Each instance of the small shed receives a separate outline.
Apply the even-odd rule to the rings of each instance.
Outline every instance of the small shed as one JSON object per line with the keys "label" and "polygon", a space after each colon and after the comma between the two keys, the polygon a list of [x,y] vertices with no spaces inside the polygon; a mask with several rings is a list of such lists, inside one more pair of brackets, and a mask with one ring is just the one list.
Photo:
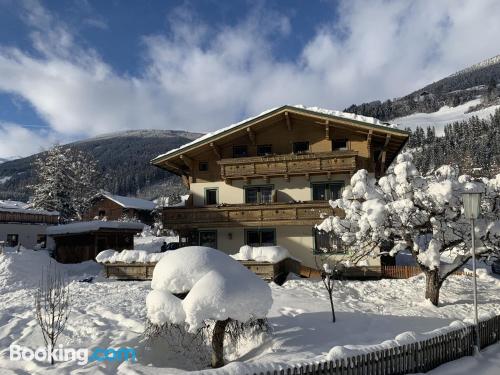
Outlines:
{"label": "small shed", "polygon": [[151,225],[153,221],[153,216],[152,212],[156,206],[154,202],[138,198],[121,196],[102,191],[93,198],[89,209],[84,215],[84,220],[92,220],[96,218],[101,220],[105,218],[108,220],[118,220],[123,217],[134,218],[146,224]]}
{"label": "small shed", "polygon": [[77,263],[89,260],[94,260],[97,254],[103,250],[110,249],[133,249],[134,245],[134,235],[141,232],[144,226],[142,223],[132,222],[106,221],[90,221],[86,222],[79,222],[68,224],[55,226],[47,228],[47,234],[55,240],[55,250],[54,255],[56,260],[61,263]]}

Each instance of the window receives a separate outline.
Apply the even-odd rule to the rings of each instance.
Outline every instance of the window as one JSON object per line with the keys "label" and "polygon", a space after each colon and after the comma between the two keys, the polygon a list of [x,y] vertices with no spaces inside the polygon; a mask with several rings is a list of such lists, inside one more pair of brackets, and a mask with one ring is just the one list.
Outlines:
{"label": "window", "polygon": [[338,140],[332,140],[332,150],[336,151],[337,150],[348,150],[347,143],[347,139],[342,139]]}
{"label": "window", "polygon": [[271,203],[273,200],[273,186],[254,186],[250,187],[244,187],[245,193],[245,203],[254,203],[258,204],[263,203]]}
{"label": "window", "polygon": [[199,162],[199,171],[205,172],[208,171],[208,162]]}
{"label": "window", "polygon": [[46,248],[46,246],[47,236],[43,234],[39,234],[38,233],[36,242],[39,248]]}
{"label": "window", "polygon": [[233,158],[237,158],[244,157],[248,156],[248,149],[246,145],[241,145],[237,146],[233,146]]}
{"label": "window", "polygon": [[309,151],[309,142],[305,141],[300,141],[302,142],[294,142],[293,145],[293,153],[304,153]]}
{"label": "window", "polygon": [[204,230],[198,232],[198,245],[201,246],[205,246],[217,249],[217,231],[215,230]]}
{"label": "window", "polygon": [[18,234],[7,234],[7,245],[8,247],[12,247],[17,246],[19,242],[19,238]]}
{"label": "window", "polygon": [[205,189],[205,204],[208,205],[214,205],[218,204],[218,189],[214,188],[209,188]]}
{"label": "window", "polygon": [[333,253],[342,254],[346,253],[346,252],[342,245],[340,237],[336,236],[333,232],[326,232],[321,230],[313,229],[314,243],[314,253],[318,254],[327,253]]}
{"label": "window", "polygon": [[272,145],[266,144],[268,145],[257,145],[257,154],[258,156],[262,156],[271,155],[272,153]]}
{"label": "window", "polygon": [[98,215],[99,219],[101,219],[105,217],[106,215],[106,211],[104,210],[99,210]]}
{"label": "window", "polygon": [[253,229],[245,231],[245,243],[246,245],[258,247],[259,246],[272,246],[276,245],[276,240],[275,229],[269,228],[271,229]]}
{"label": "window", "polygon": [[333,182],[329,183],[316,183],[312,184],[312,200],[332,200],[337,199],[341,197],[341,193],[344,186],[343,182]]}

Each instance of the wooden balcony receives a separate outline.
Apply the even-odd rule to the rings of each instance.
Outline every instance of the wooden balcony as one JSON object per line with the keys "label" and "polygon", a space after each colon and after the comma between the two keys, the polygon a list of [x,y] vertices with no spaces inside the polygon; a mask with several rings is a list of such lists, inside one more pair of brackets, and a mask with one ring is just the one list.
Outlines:
{"label": "wooden balcony", "polygon": [[321,223],[324,217],[334,215],[343,215],[342,210],[334,209],[325,201],[310,201],[312,202],[294,203],[248,204],[228,205],[213,207],[178,208],[164,208],[163,213],[163,219],[165,227],[173,230],[184,229],[230,227],[242,227],[296,225],[313,225]]}
{"label": "wooden balcony", "polygon": [[0,223],[19,223],[42,224],[57,224],[59,219],[57,215],[49,215],[33,213],[18,212],[14,212],[4,211],[0,210]]}
{"label": "wooden balcony", "polygon": [[250,157],[223,159],[217,162],[221,168],[221,176],[224,180],[258,178],[266,178],[278,176],[304,175],[338,173],[354,173],[358,168],[358,153],[353,151],[336,151],[332,152],[313,153],[295,154],[290,154],[256,157]]}

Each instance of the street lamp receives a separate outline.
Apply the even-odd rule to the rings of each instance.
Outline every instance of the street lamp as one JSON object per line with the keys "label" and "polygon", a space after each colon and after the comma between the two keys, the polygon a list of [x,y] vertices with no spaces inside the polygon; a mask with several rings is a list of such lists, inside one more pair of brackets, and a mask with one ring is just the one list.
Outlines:
{"label": "street lamp", "polygon": [[474,227],[475,219],[479,218],[480,210],[481,192],[473,191],[467,191],[462,194],[464,210],[464,214],[465,218],[470,219],[471,223],[472,254],[473,278],[473,283],[474,315],[474,320],[476,335],[476,347],[479,352],[480,349],[480,342],[478,320],[477,293],[476,267],[475,240],[475,234]]}

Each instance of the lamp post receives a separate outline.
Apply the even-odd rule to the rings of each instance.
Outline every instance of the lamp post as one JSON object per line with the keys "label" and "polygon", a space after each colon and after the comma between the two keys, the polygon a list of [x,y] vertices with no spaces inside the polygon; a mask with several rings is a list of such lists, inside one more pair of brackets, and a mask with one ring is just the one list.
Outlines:
{"label": "lamp post", "polygon": [[475,221],[479,216],[480,212],[480,208],[481,192],[466,192],[462,194],[464,210],[464,214],[465,218],[470,219],[471,223],[472,254],[473,278],[473,289],[474,311],[474,319],[476,338],[476,350],[480,351],[480,340],[478,322],[477,292],[476,267],[475,240],[475,236],[474,225]]}

